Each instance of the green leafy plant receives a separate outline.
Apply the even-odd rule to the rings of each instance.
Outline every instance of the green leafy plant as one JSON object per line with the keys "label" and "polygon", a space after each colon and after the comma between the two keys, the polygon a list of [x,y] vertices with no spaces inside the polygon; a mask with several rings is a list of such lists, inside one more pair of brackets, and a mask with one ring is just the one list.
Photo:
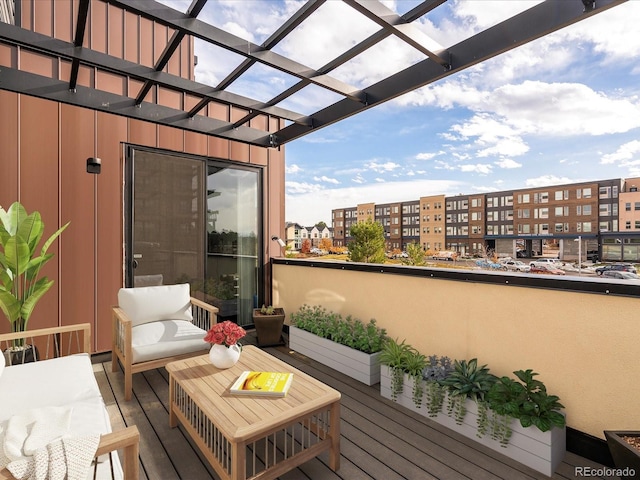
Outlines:
{"label": "green leafy plant", "polygon": [[446,379],[440,383],[446,387],[449,395],[449,402],[447,410],[448,415],[454,417],[457,424],[462,424],[466,412],[465,401],[468,398],[473,400],[479,403],[484,400],[485,396],[498,378],[489,372],[489,368],[485,365],[479,366],[476,358],[469,361],[463,360],[454,362],[454,369]]}
{"label": "green leafy plant", "polygon": [[400,344],[397,339],[387,339],[383,347],[380,357],[380,362],[389,367],[391,374],[391,400],[396,401],[398,396],[403,392],[404,378],[404,373],[409,373],[406,369],[407,359],[411,354],[414,348],[407,344],[405,339]]}
{"label": "green leafy plant", "polygon": [[271,305],[267,306],[263,304],[260,310],[260,313],[263,315],[273,315],[277,313],[275,310],[276,309],[272,306]]}
{"label": "green leafy plant", "polygon": [[425,382],[425,402],[429,417],[436,417],[442,410],[446,393],[445,387],[441,384],[453,370],[453,366],[449,357],[439,357],[436,355],[428,356],[428,360],[422,375]]}
{"label": "green leafy plant", "polygon": [[[53,253],[47,253],[48,249],[57,237],[66,229],[69,223],[61,227],[45,241],[38,254],[36,250],[42,238],[45,227],[39,212],[35,211],[29,214],[19,202],[14,202],[7,211],[0,207],[0,270],[0,308],[10,322],[12,332],[21,332],[26,330],[28,322],[37,303],[55,282],[44,276],[39,278],[41,268],[53,257]],[[13,346],[23,345],[19,343]]]}
{"label": "green leafy plant", "polygon": [[414,403],[417,408],[421,408],[424,395],[424,388],[423,371],[427,362],[426,357],[417,350],[413,348],[410,348],[404,360],[404,369],[413,380],[412,398]]}
{"label": "green leafy plant", "polygon": [[345,319],[339,314],[329,311],[319,306],[302,305],[299,310],[290,316],[291,324],[301,329],[330,340],[368,354],[376,353],[382,350],[386,335],[386,330],[377,326],[375,318],[366,323],[349,315]]}
{"label": "green leafy plant", "polygon": [[506,415],[518,419],[523,427],[534,425],[544,433],[555,426],[561,428],[565,426],[565,417],[559,412],[564,407],[559,401],[559,396],[549,395],[543,382],[534,378],[538,374],[529,369],[516,371],[514,373],[520,381],[515,380],[505,376],[500,378],[491,388],[487,396],[490,408],[500,415]]}

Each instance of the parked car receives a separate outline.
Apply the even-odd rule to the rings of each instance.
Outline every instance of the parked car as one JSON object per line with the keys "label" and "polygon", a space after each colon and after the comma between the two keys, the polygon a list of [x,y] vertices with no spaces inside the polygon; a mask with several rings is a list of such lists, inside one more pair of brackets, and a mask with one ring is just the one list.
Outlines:
{"label": "parked car", "polygon": [[587,261],[598,262],[599,260],[599,254],[598,250],[588,250],[586,256]]}
{"label": "parked car", "polygon": [[555,258],[539,258],[535,260],[534,260],[529,263],[530,266],[540,266],[549,265],[554,267],[558,267],[561,263],[559,259]]}
{"label": "parked car", "polygon": [[312,254],[321,255],[327,255],[328,253],[327,251],[316,247],[314,247],[310,249],[310,253]]}
{"label": "parked car", "polygon": [[441,260],[452,261],[456,260],[458,255],[457,252],[449,251],[439,251],[432,256],[432,259],[437,260]]}
{"label": "parked car", "polygon": [[633,265],[629,264],[621,263],[616,264],[611,264],[602,266],[595,269],[596,274],[602,276],[604,272],[611,271],[624,271],[633,273],[637,275],[637,270]]}
{"label": "parked car", "polygon": [[631,272],[623,271],[611,270],[607,270],[602,273],[602,277],[606,277],[611,278],[629,280],[636,279],[640,279],[640,275]]}
{"label": "parked car", "polygon": [[527,265],[523,262],[518,260],[508,260],[504,262],[502,262],[502,263],[504,267],[508,270],[512,271],[525,272],[529,272],[531,268],[531,267]]}
{"label": "parked car", "polygon": [[556,275],[565,275],[566,273],[562,270],[549,263],[550,264],[530,265],[530,273],[536,273]]}
{"label": "parked car", "polygon": [[519,258],[528,258],[531,256],[529,251],[525,250],[518,250],[516,253],[516,257]]}

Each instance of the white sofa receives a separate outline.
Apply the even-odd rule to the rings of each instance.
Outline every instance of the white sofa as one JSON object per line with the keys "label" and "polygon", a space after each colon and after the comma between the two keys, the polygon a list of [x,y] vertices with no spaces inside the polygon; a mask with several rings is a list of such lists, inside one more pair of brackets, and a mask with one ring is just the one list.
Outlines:
{"label": "white sofa", "polygon": [[[43,412],[46,407],[70,407],[69,436],[101,435],[96,455],[101,457],[97,464],[97,479],[112,479],[110,461],[107,453],[111,452],[115,479],[137,480],[139,472],[138,454],[139,434],[135,425],[113,434],[108,414],[95,377],[90,357],[90,324],[71,326],[29,331],[23,334],[29,343],[34,343],[38,346],[41,357],[49,356],[58,358],[40,359],[35,362],[2,367],[4,356],[0,361],[0,425],[7,426],[10,418],[15,415],[27,416],[37,411]],[[0,334],[0,349],[4,350],[10,342],[20,334]],[[0,479],[13,479],[8,470],[0,470]],[[124,449],[124,471],[118,456],[117,449]],[[93,467],[88,478],[93,478]]]}
{"label": "white sofa", "polygon": [[124,372],[124,392],[125,400],[130,400],[132,395],[132,374],[148,370],[160,368],[172,361],[206,353],[212,347],[203,339],[211,325],[216,323],[218,309],[214,306],[191,297],[189,284],[168,285],[127,288],[120,289],[118,293],[118,306],[113,308],[112,371],[117,372],[119,361]]}

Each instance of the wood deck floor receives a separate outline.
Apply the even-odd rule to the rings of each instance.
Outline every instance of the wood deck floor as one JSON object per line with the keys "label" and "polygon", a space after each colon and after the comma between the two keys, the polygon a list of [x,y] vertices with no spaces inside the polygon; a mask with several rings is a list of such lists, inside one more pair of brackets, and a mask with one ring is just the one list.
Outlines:
{"label": "wood deck floor", "polygon": [[[283,347],[265,349],[270,353],[338,390],[342,393],[341,410],[341,465],[338,472],[330,471],[326,453],[279,478],[285,480],[356,480],[435,479],[512,480],[549,478],[508,458],[459,435],[380,396],[378,385],[369,387]],[[142,480],[206,480],[219,478],[181,427],[170,429],[168,419],[168,375],[164,368],[134,375],[132,400],[126,403],[123,398],[123,372],[111,373],[110,354],[94,356],[94,368],[114,429],[135,424],[140,432],[140,471]],[[568,452],[564,460],[552,479],[576,479],[581,477],[575,475],[575,466],[598,468],[598,464]],[[256,341],[250,332],[246,343]],[[590,477],[595,478],[618,478],[614,477]]]}

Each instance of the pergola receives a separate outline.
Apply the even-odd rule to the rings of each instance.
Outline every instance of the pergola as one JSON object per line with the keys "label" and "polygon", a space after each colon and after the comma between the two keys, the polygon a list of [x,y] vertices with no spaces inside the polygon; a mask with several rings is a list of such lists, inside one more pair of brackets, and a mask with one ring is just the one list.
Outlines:
{"label": "pergola", "polygon": [[[1,68],[0,84],[3,89],[52,100],[260,146],[277,147],[309,133],[451,75],[490,58],[625,2],[627,0],[547,0],[500,23],[444,49],[429,48],[433,43],[417,25],[418,20],[435,12],[447,0],[425,0],[401,16],[376,0],[341,0],[377,26],[375,32],[320,67],[315,69],[277,53],[274,48],[323,5],[327,0],[308,0],[259,46],[198,18],[206,4],[215,6],[216,0],[194,0],[184,13],[152,0],[104,0],[109,4],[169,27],[174,33],[152,68],[83,47],[91,0],[79,0],[74,42],[66,42],[7,23],[0,23],[0,41],[72,64],[69,79],[48,78],[12,68]],[[163,71],[185,36],[191,36],[244,57],[230,74],[215,86],[188,80]],[[337,69],[389,37],[394,37],[420,52],[424,59],[363,88],[350,85],[331,74]],[[266,101],[239,95],[228,89],[255,64],[261,64],[295,78],[294,82]],[[136,79],[143,85],[135,95],[125,96],[82,86],[77,83],[80,65]],[[281,103],[310,84],[338,95],[338,100],[310,114],[301,113],[282,107]],[[197,105],[186,111],[143,101],[154,84],[199,98]],[[240,119],[231,123],[197,114],[210,102],[217,102],[241,108],[248,112]],[[249,120],[262,113],[284,119],[281,128],[270,133],[249,126]],[[19,18],[20,2],[16,2],[15,18]]]}

